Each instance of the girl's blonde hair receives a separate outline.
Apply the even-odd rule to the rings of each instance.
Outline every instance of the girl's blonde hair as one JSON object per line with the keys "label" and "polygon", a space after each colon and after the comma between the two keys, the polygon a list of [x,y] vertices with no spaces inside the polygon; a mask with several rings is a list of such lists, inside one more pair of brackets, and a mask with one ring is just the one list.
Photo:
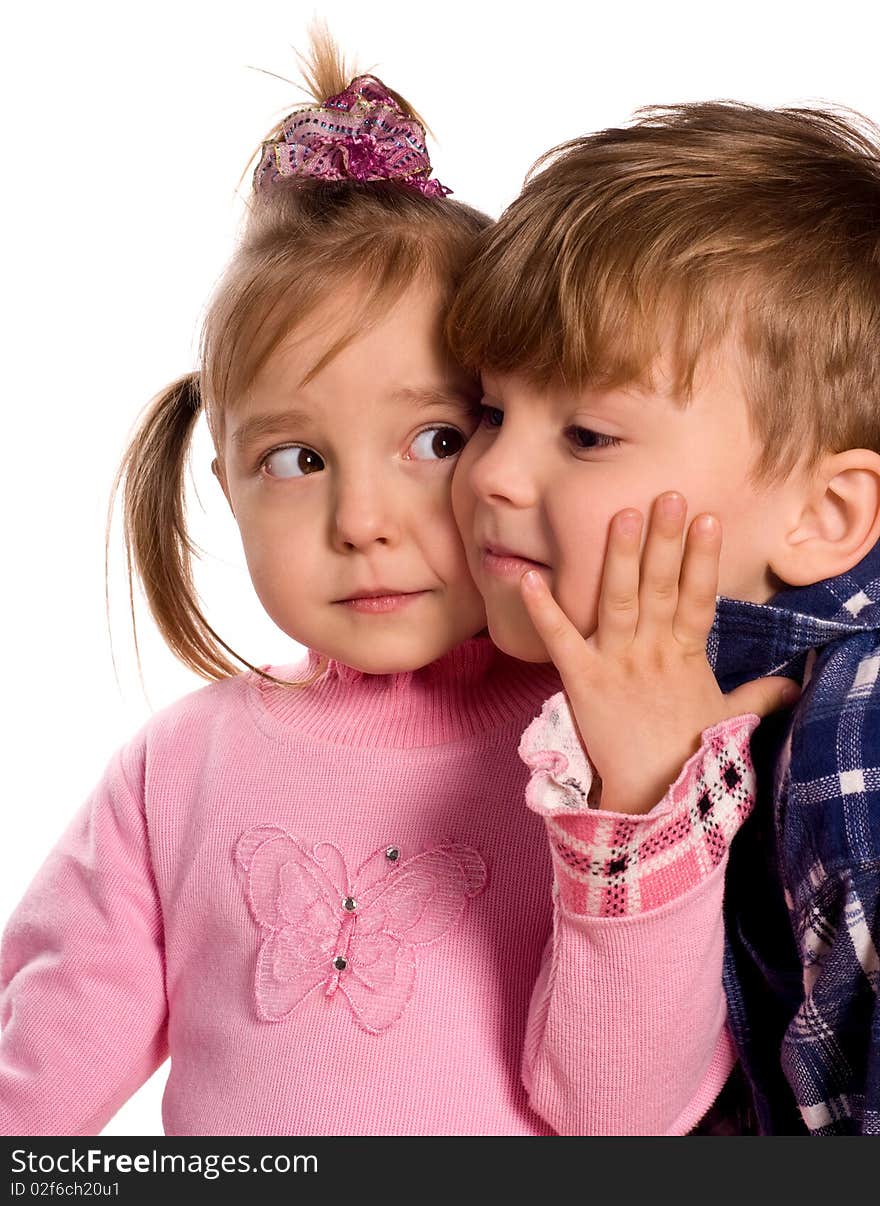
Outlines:
{"label": "girl's blonde hair", "polygon": [[640,109],[631,125],[574,139],[541,157],[518,197],[484,236],[448,316],[447,332],[453,354],[468,367],[522,375],[536,384],[562,384],[574,389],[651,383],[652,370],[665,347],[673,352],[677,402],[687,405],[701,355],[731,337],[754,431],[764,446],[752,473],[754,482],[784,477],[802,458],[813,468],[823,452],[855,447],[880,448],[880,130],[858,114],[807,108],[766,109],[730,101]]}
{"label": "girl's blonde hair", "polygon": [[[187,458],[195,422],[203,409],[216,446],[220,444],[226,410],[242,398],[277,345],[343,283],[356,280],[364,286],[361,310],[307,376],[312,376],[366,325],[395,302],[416,278],[439,284],[444,300],[448,301],[488,218],[465,204],[442,197],[429,197],[395,182],[291,178],[251,194],[240,242],[209,303],[200,338],[200,369],[178,379],[153,399],[127,448],[111,496],[122,490],[124,536],[130,593],[137,575],[154,619],[174,655],[199,675],[211,681],[239,673],[239,665],[257,670],[217,635],[204,615],[193,580],[192,559],[195,548],[187,530],[185,500]],[[342,92],[351,79],[339,51],[325,30],[312,31],[310,54],[301,60],[304,80],[317,103]],[[392,92],[405,115],[421,119],[404,98]],[[283,120],[263,140],[274,141],[282,130]]]}

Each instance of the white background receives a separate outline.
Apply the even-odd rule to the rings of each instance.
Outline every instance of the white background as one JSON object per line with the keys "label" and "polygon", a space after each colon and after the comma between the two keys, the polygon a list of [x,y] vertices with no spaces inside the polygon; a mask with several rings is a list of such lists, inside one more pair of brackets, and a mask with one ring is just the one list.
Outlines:
{"label": "white background", "polygon": [[[111,610],[119,680],[114,676],[104,606],[104,518],[115,468],[136,415],[156,391],[194,365],[200,311],[232,247],[241,207],[234,186],[265,131],[302,96],[274,76],[295,76],[293,45],[301,45],[312,13],[324,15],[344,49],[410,99],[432,125],[435,172],[457,195],[497,216],[539,153],[566,137],[625,120],[638,104],[726,97],[772,105],[823,99],[845,103],[880,121],[877,3],[678,2],[597,4],[542,0],[534,6],[476,0],[293,3],[274,0],[154,0],[148,5],[55,0],[11,6],[4,17],[0,69],[3,348],[2,475],[3,828],[0,832],[0,922],[8,916],[53,842],[116,748],[157,709],[201,682],[176,664],[143,620],[141,632],[146,695],[134,664],[124,580],[111,577]],[[233,521],[208,471],[211,451],[203,435],[197,446],[196,538],[208,551],[200,581],[213,624],[253,662],[290,660],[297,648],[270,624],[251,595]],[[113,1119],[106,1134],[159,1134],[164,1068]]]}

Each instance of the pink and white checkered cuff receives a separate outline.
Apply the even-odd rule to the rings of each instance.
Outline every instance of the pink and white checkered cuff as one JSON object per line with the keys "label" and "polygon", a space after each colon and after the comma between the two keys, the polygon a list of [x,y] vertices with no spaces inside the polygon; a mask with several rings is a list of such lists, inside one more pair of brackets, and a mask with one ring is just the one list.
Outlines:
{"label": "pink and white checkered cuff", "polygon": [[528,807],[543,816],[548,830],[561,906],[575,915],[613,917],[641,914],[675,900],[709,876],[727,854],[731,840],[754,806],[756,781],[748,743],[761,718],[751,713],[729,719],[702,731],[700,748],[690,757],[662,800],[648,814],[634,815],[603,811],[591,806],[599,782],[582,747],[564,692],[546,701],[540,716],[527,727],[520,744],[520,756],[533,773],[525,791]]}

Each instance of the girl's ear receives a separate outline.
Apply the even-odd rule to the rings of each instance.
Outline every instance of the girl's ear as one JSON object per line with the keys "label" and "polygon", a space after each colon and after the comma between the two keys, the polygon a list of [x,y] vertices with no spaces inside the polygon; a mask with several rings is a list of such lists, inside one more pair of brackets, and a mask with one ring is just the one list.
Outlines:
{"label": "girl's ear", "polygon": [[226,478],[224,467],[219,459],[215,457],[211,464],[211,468],[212,472],[218,481],[234,516],[235,514],[230,495]]}
{"label": "girl's ear", "polygon": [[812,475],[797,522],[785,536],[782,547],[769,566],[783,582],[793,586],[807,585],[843,574],[861,561],[880,539],[880,454],[868,449],[850,449],[824,458]]}

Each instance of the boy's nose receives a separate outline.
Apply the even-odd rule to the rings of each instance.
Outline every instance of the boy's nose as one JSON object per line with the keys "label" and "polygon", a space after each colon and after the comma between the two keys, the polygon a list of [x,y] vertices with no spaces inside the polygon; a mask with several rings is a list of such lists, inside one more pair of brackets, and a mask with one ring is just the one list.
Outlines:
{"label": "boy's nose", "polygon": [[502,429],[483,450],[479,451],[470,466],[468,478],[471,489],[480,501],[493,505],[507,505],[519,508],[534,506],[539,495],[534,474],[529,469],[530,457],[528,448],[506,436]]}

